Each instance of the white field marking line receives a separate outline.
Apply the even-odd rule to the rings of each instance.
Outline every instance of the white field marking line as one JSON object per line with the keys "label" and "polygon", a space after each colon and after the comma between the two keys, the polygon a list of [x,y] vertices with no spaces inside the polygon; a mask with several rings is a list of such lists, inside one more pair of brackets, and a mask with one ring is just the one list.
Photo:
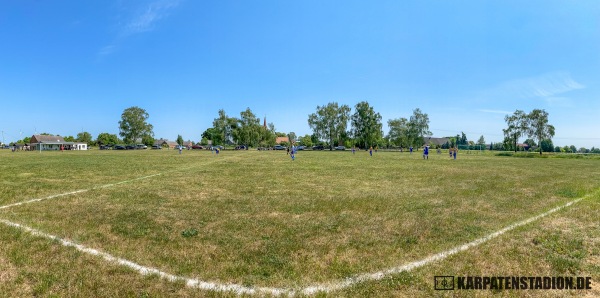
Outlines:
{"label": "white field marking line", "polygon": [[39,231],[39,230],[5,220],[0,219],[0,222],[8,226],[21,229],[33,235],[57,241],[62,245],[68,247],[72,247],[82,252],[95,256],[101,257],[107,261],[119,264],[130,268],[142,275],[157,275],[162,278],[172,282],[179,281],[185,282],[188,287],[224,292],[229,291],[239,294],[249,294],[266,293],[278,295],[284,294],[290,292],[289,290],[272,288],[252,288],[234,284],[221,284],[182,277],[167,273],[154,268],[143,266],[128,260],[116,257],[110,254],[69,241],[56,236]]}
{"label": "white field marking line", "polygon": [[130,268],[142,275],[150,275],[154,274],[162,278],[172,282],[177,281],[184,281],[187,287],[220,292],[232,292],[239,295],[246,294],[268,294],[276,296],[286,295],[293,296],[298,294],[311,295],[321,292],[327,293],[343,289],[359,283],[367,281],[380,280],[388,275],[412,270],[426,265],[433,262],[443,260],[450,256],[469,249],[484,243],[518,227],[525,225],[570,206],[596,193],[596,192],[579,198],[535,216],[508,226],[500,230],[470,242],[453,248],[417,261],[411,262],[404,265],[373,273],[360,274],[340,281],[327,284],[320,284],[299,289],[264,287],[248,287],[237,284],[225,284],[212,282],[208,282],[197,279],[188,278],[167,273],[154,268],[143,266],[128,260],[116,257],[104,252],[81,245],[40,231],[23,225],[4,220],[0,220],[0,222],[6,225],[24,230],[34,235],[57,241],[67,247],[73,247],[82,252],[96,256],[99,256],[109,262],[113,262]]}
{"label": "white field marking line", "polygon": [[118,185],[132,182],[157,176],[164,174],[162,173],[161,173],[140,177],[133,179],[105,185],[98,186],[87,189],[83,189],[69,192],[60,194],[52,195],[47,197],[41,198],[32,199],[3,206],[0,206],[0,209],[4,209],[21,205],[31,203],[37,202],[50,199],[76,194],[87,192],[91,190],[110,187]]}
{"label": "white field marking line", "polygon": [[[93,187],[88,189],[83,189],[65,193],[48,196],[48,197],[32,199],[3,206],[0,206],[0,210],[22,205],[60,197],[66,196],[74,194],[82,193],[97,189],[103,188],[107,188],[144,179],[146,179],[165,174],[172,172],[175,172],[184,170],[188,170],[193,168],[196,166],[191,166],[164,172],[146,176],[136,178],[129,180],[114,183],[98,186]],[[208,164],[218,160],[210,161],[202,165]],[[223,158],[219,160],[222,160],[226,159],[228,158]]]}

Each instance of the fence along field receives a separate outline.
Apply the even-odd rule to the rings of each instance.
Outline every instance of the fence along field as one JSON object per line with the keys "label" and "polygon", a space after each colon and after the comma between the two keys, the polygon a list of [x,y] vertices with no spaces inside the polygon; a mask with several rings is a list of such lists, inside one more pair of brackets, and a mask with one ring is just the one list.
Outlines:
{"label": "fence along field", "polygon": [[[316,284],[333,285],[349,277],[384,270],[413,262],[471,241],[598,190],[600,168],[597,160],[529,159],[465,154],[452,161],[444,154],[432,154],[426,162],[418,154],[378,152],[371,159],[366,152],[300,152],[294,162],[283,152],[222,152],[219,156],[206,152],[135,152],[53,152],[9,154],[2,152],[2,205],[79,190],[84,192],[1,209],[0,218],[36,229],[141,265],[179,276],[217,283],[298,290]],[[113,293],[134,295],[229,295],[234,293],[207,292],[186,288],[183,282],[168,282],[155,277],[143,277],[133,271],[95,257],[82,254],[51,241],[6,226],[1,228],[5,247],[0,253],[5,280],[0,289],[23,296],[31,294],[66,296],[73,293],[109,296]],[[395,292],[427,295],[434,272],[426,271],[430,265],[410,273],[395,274],[390,280],[368,282],[345,289],[345,295],[367,294],[386,296]],[[528,269],[534,275],[548,267],[544,257],[522,262],[540,264]],[[471,271],[489,267],[485,257],[478,257]],[[107,187],[98,187],[151,175],[156,176]],[[579,204],[594,204],[599,198],[595,195]],[[591,258],[594,252],[584,241],[583,248]],[[451,258],[466,258],[478,248]],[[491,240],[501,250],[505,241]],[[35,265],[49,262],[45,269]]]}

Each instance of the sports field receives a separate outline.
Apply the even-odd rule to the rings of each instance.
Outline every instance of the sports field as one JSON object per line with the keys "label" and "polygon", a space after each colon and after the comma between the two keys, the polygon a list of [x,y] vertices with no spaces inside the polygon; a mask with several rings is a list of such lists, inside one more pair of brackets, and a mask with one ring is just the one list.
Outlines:
{"label": "sports field", "polygon": [[[518,158],[460,152],[457,161],[434,153],[425,161],[419,153],[377,152],[371,157],[365,152],[300,151],[293,162],[284,151],[222,151],[218,156],[210,151],[184,151],[181,155],[171,150],[49,152],[14,152],[0,149],[0,292],[15,296],[99,297],[230,296],[272,296],[276,295],[370,297],[490,296],[496,294],[507,296],[600,296],[600,158]],[[434,291],[434,275],[469,276],[592,276],[592,290]],[[522,222],[539,215],[544,215],[530,222]]]}

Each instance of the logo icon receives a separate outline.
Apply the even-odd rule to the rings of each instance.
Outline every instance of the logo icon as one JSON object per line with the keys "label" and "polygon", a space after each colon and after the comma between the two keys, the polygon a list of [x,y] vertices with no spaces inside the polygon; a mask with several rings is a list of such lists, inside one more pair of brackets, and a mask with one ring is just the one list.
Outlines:
{"label": "logo icon", "polygon": [[454,290],[454,276],[434,276],[434,286],[435,290]]}

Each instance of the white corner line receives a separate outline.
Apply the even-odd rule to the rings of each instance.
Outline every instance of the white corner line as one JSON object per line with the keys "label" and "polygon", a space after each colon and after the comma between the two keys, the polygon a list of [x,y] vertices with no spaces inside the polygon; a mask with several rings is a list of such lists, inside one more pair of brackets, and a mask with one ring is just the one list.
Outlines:
{"label": "white corner line", "polygon": [[443,260],[450,256],[484,243],[518,227],[525,225],[577,203],[590,195],[579,198],[535,216],[518,222],[492,233],[467,243],[427,257],[423,259],[377,272],[360,274],[346,279],[325,284],[319,284],[298,289],[267,287],[250,287],[237,284],[231,284],[211,282],[170,274],[151,267],[143,266],[131,261],[113,256],[107,253],[48,234],[32,228],[5,220],[0,220],[3,224],[25,230],[33,235],[57,241],[63,246],[72,247],[82,252],[95,256],[99,256],[109,262],[113,262],[127,267],[143,275],[156,275],[171,282],[178,281],[184,281],[187,287],[220,292],[232,292],[239,295],[246,294],[262,294],[294,296],[298,294],[307,295],[313,295],[320,292],[328,293],[346,288],[362,282],[380,280],[389,275],[412,270],[426,265],[433,262]]}
{"label": "white corner line", "polygon": [[118,185],[132,182],[157,176],[163,173],[159,173],[155,174],[136,178],[124,181],[98,186],[87,189],[83,189],[69,192],[60,194],[52,195],[47,197],[32,199],[11,204],[2,206],[0,206],[0,209],[5,209],[26,204],[42,201],[70,195],[82,193],[90,191],[96,189],[112,187]]}

